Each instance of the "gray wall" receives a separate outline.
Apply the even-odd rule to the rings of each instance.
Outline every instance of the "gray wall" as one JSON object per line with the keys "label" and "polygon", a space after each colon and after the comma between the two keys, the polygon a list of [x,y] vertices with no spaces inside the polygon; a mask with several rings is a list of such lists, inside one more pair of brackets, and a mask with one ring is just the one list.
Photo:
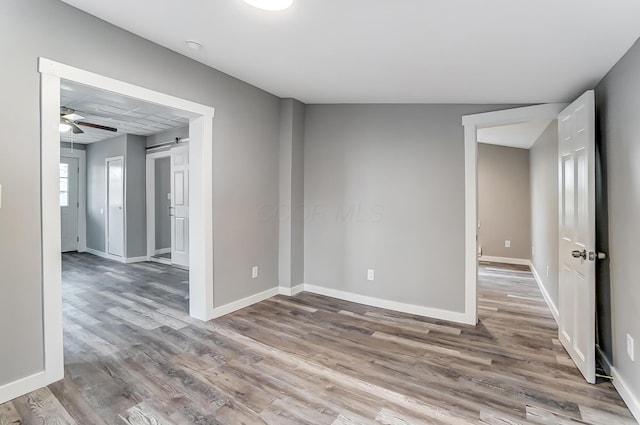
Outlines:
{"label": "gray wall", "polygon": [[126,229],[125,233],[126,249],[125,254],[127,258],[147,256],[146,223],[146,137],[134,135],[127,135],[126,144],[125,172],[126,192],[126,201],[125,205],[126,211]]}
{"label": "gray wall", "polygon": [[155,249],[171,248],[171,224],[169,210],[171,203],[167,195],[171,193],[170,181],[171,177],[170,171],[171,165],[169,157],[155,159]]}
{"label": "gray wall", "polygon": [[188,124],[187,126],[171,129],[152,135],[146,137],[146,146],[149,147],[175,140],[175,138],[185,138],[189,137],[189,129]]}
{"label": "gray wall", "polygon": [[[87,145],[87,152],[86,156],[87,168],[87,247],[101,252],[105,252],[106,177],[105,162],[106,158],[120,156],[126,156],[127,135],[123,134],[114,138],[109,139]],[[128,177],[125,169],[125,181]]]}
{"label": "gray wall", "polygon": [[[638,255],[634,244],[640,237],[640,177],[638,162],[640,155],[640,77],[640,41],[636,43],[631,49],[597,86],[596,95],[600,141],[600,153],[605,158],[608,196],[608,214],[609,218],[608,251],[610,258],[610,288],[599,288],[600,295],[609,291],[612,328],[612,356],[613,364],[622,376],[636,398],[640,400],[640,286],[638,276]],[[626,334],[631,335],[635,340],[636,362],[631,362],[626,353]],[[602,249],[600,240],[597,249]]]}
{"label": "gray wall", "polygon": [[[478,241],[482,249],[482,256],[488,256],[521,259],[529,259],[531,250],[531,222],[529,170],[529,150],[486,144],[478,144],[478,218],[480,225],[478,232]],[[505,240],[510,240],[510,248],[505,247]]]}
{"label": "gray wall", "polygon": [[531,234],[533,251],[532,258],[532,263],[553,303],[558,307],[558,232],[558,152],[557,121],[553,120],[536,141],[530,150],[531,200]]}
{"label": "gray wall", "polygon": [[303,221],[304,213],[304,127],[305,105],[295,99],[283,99],[281,103],[280,118],[280,169],[279,240],[279,285],[285,287],[292,287],[304,283],[304,225]]}
{"label": "gray wall", "polygon": [[[462,115],[503,109],[509,106],[453,105],[311,105],[306,108],[304,156],[305,196],[304,275],[306,283],[384,299],[459,312],[464,310],[464,158]],[[375,282],[367,281],[367,271],[375,268]]]}
{"label": "gray wall", "polygon": [[[213,139],[214,231],[214,303],[221,305],[273,287],[278,284],[278,223],[275,217],[262,217],[259,212],[262,206],[278,204],[279,98],[113,26],[58,1],[42,0],[3,0],[0,24],[6,37],[0,37],[0,54],[7,66],[0,67],[0,93],[11,102],[0,103],[0,116],[4,117],[3,131],[17,136],[1,139],[1,150],[12,154],[0,156],[0,182],[3,186],[3,204],[0,210],[0,269],[2,273],[0,289],[0,365],[0,386],[43,369],[41,236],[40,173],[40,83],[36,60],[40,56],[216,108]],[[260,265],[260,278],[250,279],[251,265]],[[73,40],[72,50],[61,40]],[[16,48],[15,40],[21,40],[20,48]]]}

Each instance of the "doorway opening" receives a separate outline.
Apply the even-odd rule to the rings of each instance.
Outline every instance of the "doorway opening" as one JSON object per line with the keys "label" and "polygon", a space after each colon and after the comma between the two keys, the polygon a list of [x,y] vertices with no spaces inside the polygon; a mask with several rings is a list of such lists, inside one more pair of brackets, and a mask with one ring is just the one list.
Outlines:
{"label": "doorway opening", "polygon": [[[62,236],[60,202],[61,198],[60,167],[61,150],[60,141],[60,129],[61,81],[66,81],[172,109],[188,117],[190,139],[189,150],[191,154],[189,195],[191,202],[189,237],[189,251],[195,253],[189,257],[190,280],[189,291],[189,312],[191,316],[201,320],[210,320],[213,316],[213,288],[212,163],[213,108],[123,82],[39,57],[38,69],[41,75],[41,129],[42,227],[43,312],[44,324],[45,369],[42,383],[38,382],[38,387],[54,382],[62,378],[64,373],[62,319],[61,245]],[[128,246],[125,242],[123,249],[126,255]],[[124,216],[125,227],[128,220]],[[144,196],[141,201],[144,209]],[[126,204],[126,186],[125,182],[125,200]]]}

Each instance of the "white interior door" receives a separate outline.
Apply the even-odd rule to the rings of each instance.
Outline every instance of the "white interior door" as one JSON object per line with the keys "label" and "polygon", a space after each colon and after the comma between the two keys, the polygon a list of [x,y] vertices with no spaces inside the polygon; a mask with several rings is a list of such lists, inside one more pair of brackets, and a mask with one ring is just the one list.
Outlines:
{"label": "white interior door", "polygon": [[106,160],[107,188],[107,217],[106,221],[107,225],[106,233],[107,237],[107,253],[115,256],[124,257],[124,161],[122,157],[118,158],[109,158]]}
{"label": "white interior door", "polygon": [[171,255],[172,264],[178,265],[184,267],[188,267],[189,263],[189,170],[189,151],[188,146],[182,146],[171,148]]}
{"label": "white interior door", "polygon": [[559,147],[559,297],[559,338],[573,360],[588,382],[595,383],[595,177],[595,118],[594,91],[588,91],[565,109],[558,117]]}
{"label": "white interior door", "polygon": [[60,200],[61,222],[61,248],[62,252],[77,251],[79,239],[78,230],[78,225],[79,205],[78,201],[79,175],[79,159],[70,157],[60,157]]}

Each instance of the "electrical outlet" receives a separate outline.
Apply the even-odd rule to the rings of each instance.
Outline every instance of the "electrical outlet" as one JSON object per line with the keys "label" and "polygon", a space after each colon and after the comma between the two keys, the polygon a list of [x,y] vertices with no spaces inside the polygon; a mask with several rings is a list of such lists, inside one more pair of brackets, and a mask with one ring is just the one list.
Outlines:
{"label": "electrical outlet", "polygon": [[252,266],[252,278],[254,279],[258,277],[258,266],[254,266],[253,268]]}
{"label": "electrical outlet", "polygon": [[635,361],[634,354],[634,340],[632,336],[628,334],[626,335],[627,339],[627,353],[631,361]]}
{"label": "electrical outlet", "polygon": [[505,240],[505,248],[510,248],[511,246],[511,241],[509,240]]}
{"label": "electrical outlet", "polygon": [[375,276],[375,272],[374,269],[368,269],[367,274],[367,280],[372,281],[373,281]]}

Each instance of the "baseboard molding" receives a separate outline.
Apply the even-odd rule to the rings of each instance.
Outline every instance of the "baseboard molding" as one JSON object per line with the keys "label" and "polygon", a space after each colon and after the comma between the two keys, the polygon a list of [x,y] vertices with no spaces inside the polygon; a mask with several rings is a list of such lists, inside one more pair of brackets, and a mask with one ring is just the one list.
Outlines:
{"label": "baseboard molding", "polygon": [[507,264],[522,265],[528,266],[530,263],[530,259],[521,259],[505,257],[485,256],[484,255],[479,257],[479,261],[499,263]]}
{"label": "baseboard molding", "polygon": [[415,305],[382,299],[333,289],[309,284],[304,284],[304,291],[370,306],[374,307],[383,308],[430,318],[465,324],[469,324],[467,316],[462,312],[456,312]]}
{"label": "baseboard molding", "polygon": [[7,402],[30,392],[48,385],[47,381],[46,372],[42,371],[10,383],[0,386],[0,404]]}
{"label": "baseboard molding", "polygon": [[143,262],[149,261],[149,258],[146,256],[142,256],[138,257],[132,257],[126,258],[124,259],[124,263],[129,264]]}
{"label": "baseboard molding", "polygon": [[135,257],[131,257],[127,258],[116,256],[97,250],[90,248],[86,248],[86,252],[99,257],[121,263],[128,264],[149,261],[149,259],[147,256]]}
{"label": "baseboard molding", "polygon": [[158,257],[149,257],[148,260],[149,261],[158,263],[166,265],[172,265],[172,263],[170,259]]}
{"label": "baseboard molding", "polygon": [[544,298],[557,324],[559,325],[559,311],[557,307],[552,300],[548,292],[544,286],[539,274],[531,262],[529,265],[533,275]]}
{"label": "baseboard molding", "polygon": [[293,296],[300,293],[304,291],[304,284],[300,284],[298,285],[290,288],[281,286],[279,288],[279,293],[282,295],[289,296]]}
{"label": "baseboard molding", "polygon": [[213,311],[213,317],[214,319],[231,313],[267,299],[279,294],[280,292],[280,287],[275,287],[264,291],[250,296],[227,304],[219,307],[215,307]]}
{"label": "baseboard molding", "polygon": [[626,383],[624,379],[615,367],[611,366],[611,375],[613,378],[613,382],[612,380],[614,386],[633,415],[638,423],[640,423],[640,401],[636,395],[634,395],[630,388]]}
{"label": "baseboard molding", "polygon": [[160,255],[164,254],[171,253],[171,249],[170,247],[168,248],[156,249],[154,253],[154,255]]}

